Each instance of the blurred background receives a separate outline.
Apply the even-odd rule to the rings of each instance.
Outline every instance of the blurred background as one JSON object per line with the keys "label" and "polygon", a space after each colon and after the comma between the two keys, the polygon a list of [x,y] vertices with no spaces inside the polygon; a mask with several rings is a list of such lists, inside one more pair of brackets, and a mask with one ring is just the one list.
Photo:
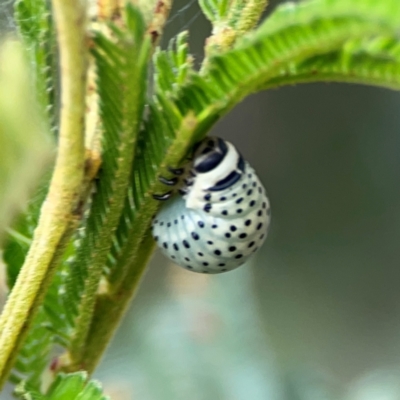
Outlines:
{"label": "blurred background", "polygon": [[[313,84],[263,92],[248,98],[219,123],[211,133],[232,141],[257,171],[267,190],[272,206],[272,223],[269,236],[263,248],[252,261],[242,268],[219,276],[201,276],[172,265],[156,252],[133,306],[126,316],[96,375],[114,400],[400,400],[400,187],[399,182],[400,160],[400,93],[377,88],[337,84]],[[192,52],[199,62],[202,57],[202,46],[210,28],[198,9],[197,2],[175,0],[171,23],[167,24],[166,39],[185,29],[190,29]],[[0,4],[4,26],[12,26],[6,4]],[[272,1],[269,10],[279,3]]]}

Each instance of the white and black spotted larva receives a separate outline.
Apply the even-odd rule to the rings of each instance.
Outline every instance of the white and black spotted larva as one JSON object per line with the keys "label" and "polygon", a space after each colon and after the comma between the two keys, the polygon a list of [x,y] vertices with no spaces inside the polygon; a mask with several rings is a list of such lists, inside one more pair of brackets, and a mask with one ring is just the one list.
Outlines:
{"label": "white and black spotted larva", "polygon": [[153,236],[164,253],[177,264],[186,269],[202,273],[219,273],[235,269],[247,261],[249,257],[259,249],[266,237],[270,220],[270,205],[264,188],[254,171],[232,144],[219,138],[209,137],[196,146],[192,161],[186,170],[170,170],[178,176],[171,180],[161,179],[165,184],[177,185],[182,181],[179,194],[173,195],[172,191],[154,198],[166,201],[153,220],[152,227]]}

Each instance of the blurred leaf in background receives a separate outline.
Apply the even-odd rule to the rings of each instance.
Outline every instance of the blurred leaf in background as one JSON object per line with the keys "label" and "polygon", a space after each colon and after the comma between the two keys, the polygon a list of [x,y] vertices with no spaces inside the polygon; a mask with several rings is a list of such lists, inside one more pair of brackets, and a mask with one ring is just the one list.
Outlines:
{"label": "blurred leaf in background", "polygon": [[49,139],[48,129],[44,122],[37,105],[32,82],[24,53],[19,42],[9,38],[1,44],[0,51],[0,180],[0,234],[11,221],[16,212],[22,209],[28,199],[29,194],[34,187],[45,167],[51,159],[52,151],[52,144]]}

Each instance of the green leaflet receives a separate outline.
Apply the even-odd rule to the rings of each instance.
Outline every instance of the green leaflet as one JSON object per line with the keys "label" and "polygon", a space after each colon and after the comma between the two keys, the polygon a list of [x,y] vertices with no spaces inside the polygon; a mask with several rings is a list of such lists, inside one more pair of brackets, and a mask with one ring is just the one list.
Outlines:
{"label": "green leaflet", "polygon": [[48,119],[49,126],[56,130],[57,116],[56,118],[57,108],[58,74],[57,70],[55,44],[55,35],[52,23],[51,14],[49,6],[50,2],[43,0],[17,0],[15,4],[15,11],[14,15],[19,32],[22,39],[28,52],[32,67],[32,73],[36,86],[36,92],[39,103]]}
{"label": "green leaflet", "polygon": [[81,371],[76,373],[66,374],[59,374],[49,389],[46,395],[42,395],[37,391],[30,389],[23,384],[19,385],[16,389],[16,395],[23,400],[111,400],[108,396],[104,395],[100,383],[95,380],[87,381],[88,377],[86,373]]}
{"label": "green leaflet", "polygon": [[344,45],[342,49],[313,57],[301,63],[293,64],[290,68],[281,71],[279,75],[269,80],[261,85],[260,90],[290,84],[303,83],[319,81],[337,81],[359,83],[381,86],[399,90],[400,86],[400,43],[391,37],[385,36],[367,40],[359,41],[349,41]]}

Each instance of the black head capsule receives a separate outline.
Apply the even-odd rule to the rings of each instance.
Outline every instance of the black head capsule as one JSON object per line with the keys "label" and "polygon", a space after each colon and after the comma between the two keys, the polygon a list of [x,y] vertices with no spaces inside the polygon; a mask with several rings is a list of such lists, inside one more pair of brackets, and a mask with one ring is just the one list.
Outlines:
{"label": "black head capsule", "polygon": [[199,146],[196,151],[195,154],[194,170],[198,173],[206,173],[211,171],[217,167],[221,163],[225,157],[227,153],[228,149],[226,142],[219,138],[211,138],[213,139],[208,139]]}

